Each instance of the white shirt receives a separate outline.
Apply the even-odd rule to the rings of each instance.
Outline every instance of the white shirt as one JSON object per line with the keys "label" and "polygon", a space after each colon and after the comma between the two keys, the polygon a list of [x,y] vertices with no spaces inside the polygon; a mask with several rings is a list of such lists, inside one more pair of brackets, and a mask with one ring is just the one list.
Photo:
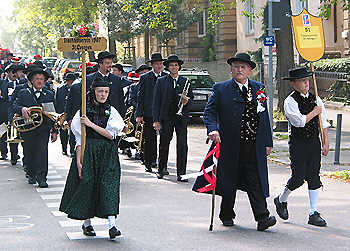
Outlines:
{"label": "white shirt", "polygon": [[151,70],[157,78],[161,76],[162,74],[162,72],[158,73],[160,74],[155,73],[153,69]]}
{"label": "white shirt", "polygon": [[174,89],[175,89],[179,78],[179,76],[175,77],[177,78],[172,78],[173,80]]}
{"label": "white shirt", "polygon": [[[294,92],[286,98],[284,102],[284,108],[285,114],[290,124],[296,127],[304,127],[306,124],[306,115],[302,115],[299,109],[298,104],[292,96],[291,96]],[[321,115],[322,123],[323,128],[327,128],[331,126],[330,125],[326,118],[326,110],[324,104],[319,96],[318,98],[317,96],[317,105],[322,107],[322,111]],[[308,97],[309,93],[305,94],[307,95],[301,94],[302,97]]]}
{"label": "white shirt", "polygon": [[237,84],[241,91],[242,91],[243,86],[245,86],[247,89],[248,91],[248,85],[249,81],[248,78],[244,84],[242,84],[240,83],[235,80],[234,79],[235,84],[236,82]]}
{"label": "white shirt", "polygon": [[38,98],[39,98],[43,89],[43,88],[39,90],[38,90],[34,88],[32,89],[34,89],[34,93],[37,99]]}
{"label": "white shirt", "polygon": [[[107,122],[107,125],[105,129],[113,136],[114,140],[118,134],[123,130],[125,125],[123,120],[119,113],[118,112],[114,107],[111,107],[111,113]],[[80,146],[81,144],[81,130],[80,115],[80,111],[79,109],[73,118],[71,125],[71,129],[76,139],[76,146]]]}
{"label": "white shirt", "polygon": [[99,71],[98,72],[104,77],[108,77],[110,73],[109,71],[106,75],[105,75]]}

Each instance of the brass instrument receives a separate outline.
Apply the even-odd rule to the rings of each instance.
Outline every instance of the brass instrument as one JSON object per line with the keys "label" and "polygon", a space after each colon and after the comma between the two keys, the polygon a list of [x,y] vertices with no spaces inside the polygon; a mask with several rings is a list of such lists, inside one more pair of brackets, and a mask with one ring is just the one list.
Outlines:
{"label": "brass instrument", "polygon": [[24,142],[20,137],[19,133],[18,132],[17,128],[12,125],[10,125],[8,126],[7,135],[7,141],[5,141],[11,144],[16,143],[20,143]]}
{"label": "brass instrument", "polygon": [[64,113],[59,114],[54,112],[45,112],[43,108],[41,107],[30,107],[30,117],[26,118],[17,114],[14,115],[13,121],[13,125],[17,130],[19,132],[28,132],[33,130],[39,127],[43,122],[43,117],[44,115],[50,119],[54,122],[54,126],[56,129],[65,128],[69,128],[69,126],[67,122],[65,125],[65,122],[66,114]]}
{"label": "brass instrument", "polygon": [[134,142],[134,147],[136,147],[137,152],[141,153],[142,151],[142,142],[144,126],[143,124],[139,124],[141,125],[137,125],[135,131],[135,138],[138,140]]}
{"label": "brass instrument", "polygon": [[183,112],[182,114],[183,108],[184,106],[182,102],[184,99],[189,100],[189,97],[187,97],[188,91],[191,84],[191,81],[190,83],[188,78],[187,78],[182,94],[179,94],[180,98],[178,106],[179,108],[178,112],[176,114],[180,116],[183,116]]}
{"label": "brass instrument", "polygon": [[131,134],[134,130],[134,126],[131,121],[132,117],[134,113],[134,109],[136,109],[132,106],[128,108],[124,118],[124,122],[127,126],[128,128],[127,132],[124,133],[127,135]]}

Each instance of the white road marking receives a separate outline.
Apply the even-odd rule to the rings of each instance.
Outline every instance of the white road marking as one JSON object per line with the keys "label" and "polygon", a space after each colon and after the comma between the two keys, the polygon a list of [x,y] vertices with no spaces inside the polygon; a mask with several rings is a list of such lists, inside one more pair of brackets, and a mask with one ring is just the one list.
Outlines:
{"label": "white road marking", "polygon": [[56,199],[60,199],[62,198],[62,194],[54,194],[50,195],[40,195],[43,200],[49,200]]}
{"label": "white road marking", "polygon": [[47,188],[39,188],[35,189],[38,190],[36,191],[41,193],[52,192],[59,192],[64,191],[64,187],[51,187]]}
{"label": "white road marking", "polygon": [[[60,221],[59,220],[59,224],[62,226],[60,227],[73,227],[82,226],[83,222],[84,221],[79,220],[75,220],[69,219],[70,220]],[[95,220],[95,218],[91,220],[91,223],[93,226],[98,225],[107,225],[108,223],[109,222],[105,219],[97,218]]]}
{"label": "white road marking", "polygon": [[[96,231],[96,236],[92,237],[86,236],[81,232],[68,232],[66,233],[68,238],[71,240],[82,240],[99,239],[109,239],[109,232],[107,231]],[[123,235],[117,237],[112,241],[118,240],[123,238]]]}

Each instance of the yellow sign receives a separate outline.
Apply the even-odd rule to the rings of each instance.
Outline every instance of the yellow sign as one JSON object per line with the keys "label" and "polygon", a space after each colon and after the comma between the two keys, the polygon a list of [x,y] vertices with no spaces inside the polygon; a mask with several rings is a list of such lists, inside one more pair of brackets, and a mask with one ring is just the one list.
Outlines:
{"label": "yellow sign", "polygon": [[325,45],[323,27],[322,18],[313,16],[304,8],[300,14],[296,16],[292,16],[292,22],[293,26],[294,36],[296,47],[301,57],[310,62],[313,62],[321,59],[324,54],[325,49]]}
{"label": "yellow sign", "polygon": [[59,51],[70,52],[93,51],[102,51],[106,50],[107,46],[107,42],[106,38],[102,37],[91,38],[87,37],[68,37],[66,38],[60,38],[58,41],[58,49]]}

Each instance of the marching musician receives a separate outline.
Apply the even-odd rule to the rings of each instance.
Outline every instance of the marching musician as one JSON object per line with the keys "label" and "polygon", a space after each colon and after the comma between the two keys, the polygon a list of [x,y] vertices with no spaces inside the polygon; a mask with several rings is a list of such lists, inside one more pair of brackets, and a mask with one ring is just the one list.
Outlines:
{"label": "marching musician", "polygon": [[[152,70],[144,74],[140,77],[139,86],[137,97],[136,120],[137,124],[144,123],[144,130],[143,134],[144,144],[143,148],[144,150],[144,161],[146,169],[146,172],[152,172],[152,168],[156,168],[157,152],[157,135],[155,130],[153,127],[152,108],[154,88],[158,78],[168,75],[163,71],[164,66],[163,65],[164,58],[163,60],[161,53],[153,53],[151,56],[151,60],[147,61],[147,63],[151,63]],[[169,174],[167,170],[163,170],[165,174]]]}
{"label": "marching musician", "polygon": [[[48,147],[50,132],[51,134],[51,141],[55,142],[57,138],[57,132],[53,128],[53,124],[49,118],[43,116],[43,123],[37,128],[31,131],[22,133],[21,135],[24,141],[24,150],[26,154],[26,158],[28,175],[28,184],[35,184],[37,181],[40,188],[44,188],[48,187],[47,181],[48,165]],[[17,114],[26,118],[30,118],[31,113],[30,111],[30,107],[37,106],[42,106],[42,104],[54,102],[54,94],[50,91],[43,88],[48,77],[48,73],[41,69],[37,68],[28,73],[28,79],[33,86],[32,88],[27,88],[20,90],[16,99],[13,105],[14,110]]]}
{"label": "marching musician", "polygon": [[[77,79],[77,74],[73,73],[66,73],[64,77],[65,84],[58,88],[56,93],[55,96],[55,109],[57,113],[64,113],[67,102],[68,95],[73,82]],[[62,127],[59,131],[60,139],[62,147],[62,151],[63,155],[67,155],[67,148],[69,136],[68,129],[64,129]],[[74,153],[75,146],[75,142],[71,140],[70,141],[70,154],[73,155]]]}
{"label": "marching musician", "polygon": [[236,215],[234,210],[237,188],[247,192],[250,203],[257,226],[257,231],[263,231],[276,224],[276,220],[274,216],[270,216],[267,206],[266,198],[269,196],[269,189],[267,163],[267,156],[271,152],[273,143],[267,108],[266,98],[262,90],[263,86],[261,83],[248,79],[256,65],[247,53],[237,53],[234,57],[228,58],[227,63],[231,66],[232,79],[223,82],[217,83],[213,86],[213,91],[206,106],[204,113],[204,120],[209,138],[216,143],[220,143],[220,155],[217,166],[217,178],[216,193],[222,197],[219,217],[224,226],[230,227],[233,226],[233,220]]}
{"label": "marching musician", "polygon": [[[163,63],[166,68],[169,69],[170,75],[162,77],[157,80],[154,92],[153,107],[153,125],[155,130],[160,132],[160,142],[158,170],[157,176],[161,180],[166,173],[163,171],[167,169],[170,142],[172,138],[174,129],[176,130],[177,143],[176,147],[177,151],[177,158],[176,162],[177,168],[177,181],[185,182],[189,181],[186,179],[182,179],[181,176],[186,174],[187,157],[188,152],[187,139],[187,125],[189,121],[188,113],[189,101],[194,98],[190,82],[187,78],[178,75],[178,73],[181,68],[183,61],[179,59],[177,55],[171,55]],[[179,114],[179,102],[183,106],[182,115]],[[181,93],[188,97],[180,97]]]}

